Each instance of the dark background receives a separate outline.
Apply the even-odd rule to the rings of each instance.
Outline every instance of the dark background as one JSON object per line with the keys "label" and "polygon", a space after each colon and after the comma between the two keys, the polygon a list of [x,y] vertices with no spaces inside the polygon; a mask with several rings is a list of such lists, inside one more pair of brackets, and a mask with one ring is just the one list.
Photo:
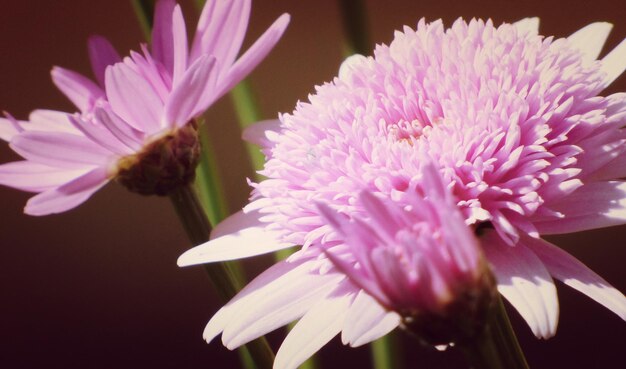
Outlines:
{"label": "dark background", "polygon": [[[236,354],[225,349],[218,341],[208,345],[200,338],[204,325],[219,306],[200,267],[180,269],[174,264],[179,254],[190,246],[167,199],[134,195],[112,183],[81,206],[67,213],[39,218],[22,215],[22,208],[30,194],[0,187],[0,368],[238,368]],[[22,119],[34,108],[73,109],[68,101],[52,86],[48,70],[56,64],[90,75],[85,40],[92,33],[107,35],[122,54],[137,48],[142,36],[129,2],[124,0],[2,1],[0,15],[0,108]],[[250,77],[266,118],[275,118],[278,112],[290,112],[298,100],[305,100],[315,85],[333,78],[341,61],[343,36],[336,1],[254,1],[245,45],[249,45],[280,13],[289,12],[293,19],[281,43]],[[442,18],[448,26],[457,16],[491,18],[498,24],[530,16],[541,16],[541,34],[564,37],[593,21],[608,21],[616,24],[604,53],[626,37],[626,6],[623,1],[372,1],[366,1],[372,42],[389,43],[395,30],[405,25],[414,26],[421,17],[431,20]],[[626,331],[620,318],[584,296],[559,284],[561,307],[560,327],[556,337],[547,341],[536,340],[516,313],[510,314],[532,368],[624,368]],[[220,157],[231,211],[237,210],[246,202],[249,190],[244,179],[251,174],[230,102],[226,96],[208,112],[207,119]],[[624,267],[626,226],[550,239],[584,261],[622,291],[626,288]],[[456,352],[437,353],[421,348],[412,340],[403,341],[411,368],[464,368],[463,359]],[[319,356],[325,368],[368,367],[368,348],[351,349],[334,340],[322,350]],[[245,262],[251,276],[270,264],[269,257]],[[196,13],[191,0],[183,3],[189,29],[195,24]],[[0,162],[14,161],[17,157],[3,143],[0,148]],[[626,91],[626,78],[621,76],[607,92]],[[269,338],[277,348],[284,334],[281,330]]]}

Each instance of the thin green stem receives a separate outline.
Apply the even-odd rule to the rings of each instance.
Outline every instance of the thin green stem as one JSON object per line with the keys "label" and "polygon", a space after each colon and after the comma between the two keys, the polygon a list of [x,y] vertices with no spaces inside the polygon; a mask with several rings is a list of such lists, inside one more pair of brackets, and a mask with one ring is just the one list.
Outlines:
{"label": "thin green stem", "polygon": [[219,179],[218,165],[216,161],[212,143],[207,133],[206,126],[200,123],[200,130],[199,134],[202,147],[200,163],[196,170],[196,187],[199,197],[211,224],[215,225],[227,217],[229,213],[225,198],[224,190]]}
{"label": "thin green stem", "polygon": [[472,368],[477,369],[529,369],[528,365],[508,318],[503,302],[498,294],[496,305],[486,326],[483,332],[473,339],[458,345],[465,354]]}
{"label": "thin green stem", "polygon": [[370,350],[374,369],[398,369],[404,367],[403,362],[400,358],[401,354],[398,349],[399,336],[397,336],[397,332],[394,331],[375,341],[370,344]]}
{"label": "thin green stem", "polygon": [[345,47],[345,51],[346,57],[356,53],[364,55],[370,54],[372,50],[370,45],[368,28],[367,23],[367,14],[365,5],[363,0],[339,0],[340,11],[344,30],[346,36]]}
{"label": "thin green stem", "polygon": [[195,0],[194,3],[197,10],[200,11],[202,10],[206,2],[206,0]]}
{"label": "thin green stem", "polygon": [[[179,188],[170,195],[170,199],[179,217],[192,244],[197,245],[208,241],[211,230],[211,226],[201,203],[192,186],[190,185]],[[223,301],[229,301],[241,289],[242,283],[233,270],[234,263],[212,263],[203,265],[210,279],[218,294]],[[244,351],[241,355],[244,364],[247,362],[246,357],[251,354],[255,365],[250,366],[248,361],[247,368],[271,369],[273,364],[274,355],[266,340],[263,337],[256,340],[249,342],[244,350],[249,351],[249,355]]]}
{"label": "thin green stem", "polygon": [[[260,120],[261,120],[261,113],[255,97],[250,83],[248,79],[244,79],[234,88],[230,91],[230,95],[238,120],[241,129],[243,130],[250,125]],[[265,161],[265,157],[260,151],[258,147],[250,143],[246,143],[246,149],[252,165],[255,172],[263,167]]]}
{"label": "thin green stem", "polygon": [[152,16],[154,9],[154,0],[131,0],[131,4],[138,20],[141,29],[147,42],[150,41],[152,25]]}

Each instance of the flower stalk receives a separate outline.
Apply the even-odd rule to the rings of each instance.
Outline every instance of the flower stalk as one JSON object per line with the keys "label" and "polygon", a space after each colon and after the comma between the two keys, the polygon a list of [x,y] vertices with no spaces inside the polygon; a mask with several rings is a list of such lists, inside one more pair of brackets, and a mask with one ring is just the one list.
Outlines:
{"label": "flower stalk", "polygon": [[477,369],[530,369],[513,330],[508,317],[501,297],[498,295],[488,322],[487,323],[484,330],[473,339],[467,341],[459,344],[460,349],[463,351],[472,368]]}
{"label": "flower stalk", "polygon": [[[208,241],[211,230],[211,226],[194,188],[190,185],[180,187],[170,194],[169,197],[181,221],[190,240],[194,244],[200,244]],[[204,264],[203,266],[208,275],[210,280],[218,294],[223,301],[229,301],[242,288],[242,281],[237,277],[237,273],[232,262],[230,263],[224,262],[220,263]],[[253,368],[264,369],[271,369],[273,364],[274,356],[273,352],[265,339],[263,337],[252,341],[245,346],[252,358],[255,365]],[[245,358],[248,354],[244,352],[242,360],[245,362]]]}

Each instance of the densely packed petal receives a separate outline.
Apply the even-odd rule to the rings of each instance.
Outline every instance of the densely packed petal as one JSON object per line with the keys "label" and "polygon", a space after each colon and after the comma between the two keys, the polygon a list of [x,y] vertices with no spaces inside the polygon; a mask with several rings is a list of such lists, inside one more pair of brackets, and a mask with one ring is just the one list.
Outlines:
{"label": "densely packed petal", "polygon": [[[365,192],[405,208],[414,192],[426,193],[423,175],[426,163],[433,163],[469,227],[475,231],[498,280],[499,289],[528,322],[536,336],[547,338],[555,334],[558,318],[558,303],[552,277],[560,279],[624,317],[626,298],[568,254],[540,239],[542,234],[571,232],[626,223],[626,203],[624,199],[626,94],[601,95],[602,91],[626,69],[626,41],[599,60],[598,55],[611,26],[605,23],[592,24],[566,39],[539,36],[537,18],[496,27],[489,21],[459,19],[447,30],[441,21],[419,22],[415,30],[407,27],[397,32],[390,45],[378,45],[373,57],[355,56],[346,59],[334,81],[318,87],[308,102],[299,102],[293,113],[280,115],[280,124],[265,122],[261,128],[248,131],[245,137],[261,145],[267,161],[261,173],[268,179],[254,185],[252,201],[243,212],[258,212],[272,238],[285,245],[303,245],[290,259],[271,268],[228,305],[211,320],[209,339],[221,332],[229,348],[246,340],[229,341],[227,333],[248,316],[238,302],[248,296],[247,304],[256,306],[262,299],[284,299],[283,291],[269,286],[279,283],[308,290],[319,279],[318,303],[292,310],[291,318],[302,317],[303,328],[293,330],[283,345],[310,354],[320,343],[308,340],[313,329],[324,339],[343,329],[344,342],[355,344],[376,338],[376,333],[359,340],[349,313],[363,289],[348,280],[329,277],[343,274],[326,258],[325,249],[346,247],[346,238],[329,224],[316,205],[321,202],[330,210],[367,223],[373,218],[358,196]],[[212,260],[211,243],[230,236],[229,243],[252,242],[234,232],[202,246],[203,253],[189,252],[180,259],[182,266]],[[298,356],[277,360],[277,368],[293,368],[304,358]],[[321,319],[322,311],[332,305],[336,310],[335,320]],[[256,328],[248,339],[276,328],[278,323]],[[371,314],[366,326],[375,327],[382,321],[382,314]],[[291,275],[293,269],[308,265],[301,275]],[[320,318],[324,325],[315,327],[310,320]],[[381,298],[373,289],[364,288],[375,298]],[[384,334],[390,325],[377,331]]]}

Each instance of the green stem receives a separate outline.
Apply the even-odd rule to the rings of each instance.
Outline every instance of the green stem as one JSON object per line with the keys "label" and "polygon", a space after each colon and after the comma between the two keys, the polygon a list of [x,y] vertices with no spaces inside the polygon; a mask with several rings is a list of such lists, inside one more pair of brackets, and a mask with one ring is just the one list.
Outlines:
{"label": "green stem", "polygon": [[378,339],[370,344],[370,350],[374,369],[399,369],[404,367],[403,359],[401,361],[401,350],[399,344],[399,338],[396,331],[394,331]]}
{"label": "green stem", "polygon": [[472,368],[477,369],[529,369],[528,365],[508,318],[503,302],[498,294],[496,305],[490,319],[487,324],[484,331],[474,339],[458,345],[465,354]]}
{"label": "green stem", "polygon": [[[170,199],[179,217],[192,244],[197,245],[208,241],[211,230],[211,226],[202,206],[192,186],[188,185],[178,189],[170,195]],[[203,265],[208,275],[218,294],[223,301],[229,301],[242,288],[242,282],[236,277],[236,273],[233,270],[234,263],[212,263]],[[266,340],[262,337],[248,343],[245,347],[254,360],[255,367],[261,369],[271,369],[273,364],[274,355]],[[243,351],[242,356],[242,360],[246,361],[247,354]]]}
{"label": "green stem", "polygon": [[340,11],[345,34],[346,34],[346,49],[345,51],[346,57],[356,53],[364,55],[370,54],[372,50],[370,45],[368,28],[367,23],[367,15],[365,6],[363,0],[339,0]]}
{"label": "green stem", "polygon": [[147,42],[150,41],[152,25],[152,16],[154,9],[154,0],[131,0],[131,4],[138,20],[141,29]]}
{"label": "green stem", "polygon": [[[235,109],[240,127],[243,130],[250,125],[261,120],[261,114],[249,81],[248,79],[244,79],[230,91],[230,97]],[[263,168],[265,160],[264,156],[260,151],[258,147],[250,143],[246,143],[246,149],[252,165],[255,172]]]}
{"label": "green stem", "polygon": [[200,163],[196,170],[196,187],[199,197],[211,224],[215,225],[227,217],[229,214],[227,205],[225,201],[225,196],[223,188],[219,179],[218,165],[215,157],[212,143],[207,132],[206,125],[201,123],[199,135],[202,147]]}

